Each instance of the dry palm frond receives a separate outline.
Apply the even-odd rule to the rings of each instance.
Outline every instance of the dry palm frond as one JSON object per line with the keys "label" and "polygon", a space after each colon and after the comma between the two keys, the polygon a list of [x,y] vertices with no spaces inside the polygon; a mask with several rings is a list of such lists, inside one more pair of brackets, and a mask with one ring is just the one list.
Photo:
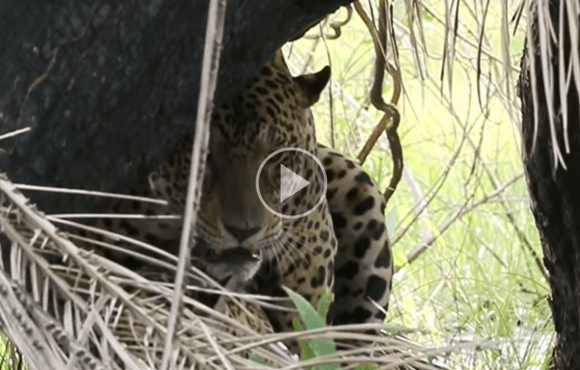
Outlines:
{"label": "dry palm frond", "polygon": [[[578,2],[566,0],[558,2],[535,2],[525,1],[525,7],[529,21],[526,29],[527,47],[527,62],[530,68],[529,76],[534,108],[534,132],[533,151],[537,138],[539,116],[540,96],[544,96],[550,127],[551,139],[553,153],[554,169],[561,165],[566,168],[563,153],[570,154],[570,147],[568,129],[570,124],[577,126],[578,122],[568,122],[567,96],[571,96],[574,90],[580,91],[580,51],[578,47],[580,40],[580,21],[578,17],[580,6]],[[541,75],[542,81],[536,79]],[[558,69],[554,71],[556,65]]]}
{"label": "dry palm frond", "polygon": [[[166,262],[162,267],[136,272],[95,253],[77,247],[28,201],[6,177],[0,178],[0,225],[4,237],[2,251],[3,266],[0,275],[0,326],[13,344],[20,349],[31,368],[56,369],[159,369],[167,333],[166,328],[175,287],[170,277],[177,267]],[[417,369],[435,368],[421,359],[459,350],[461,346],[436,349],[427,349],[397,338],[363,333],[385,327],[373,324],[332,327],[304,333],[258,333],[235,319],[202,304],[188,293],[202,288],[187,287],[173,345],[172,360],[173,368],[231,369],[248,369],[259,368],[258,364],[246,358],[250,351],[275,368],[297,369],[324,363],[339,362],[345,366],[363,363],[376,363],[379,369],[400,368],[404,365]],[[331,338],[338,343],[362,343],[359,347],[327,357],[300,362],[278,342],[296,337],[303,339]],[[192,268],[190,273],[196,280],[205,279]],[[241,302],[247,301],[245,295],[229,294]],[[255,303],[255,297],[251,296],[249,301]],[[207,285],[215,284],[207,278]]]}
{"label": "dry palm frond", "polygon": [[[11,241],[3,244],[3,271],[1,275],[1,295],[2,329],[24,354],[31,367],[61,369],[67,363],[73,368],[157,368],[165,337],[168,312],[174,286],[152,276],[147,278],[93,253],[78,248],[28,203],[27,199],[4,177],[0,181],[2,208],[0,223],[3,234]],[[201,356],[206,349],[215,354],[196,312],[208,312],[208,325],[225,328],[237,324],[233,320],[207,308],[194,300],[187,300],[179,327],[179,341],[173,345],[176,349],[175,362],[189,367],[198,364],[211,365]]]}

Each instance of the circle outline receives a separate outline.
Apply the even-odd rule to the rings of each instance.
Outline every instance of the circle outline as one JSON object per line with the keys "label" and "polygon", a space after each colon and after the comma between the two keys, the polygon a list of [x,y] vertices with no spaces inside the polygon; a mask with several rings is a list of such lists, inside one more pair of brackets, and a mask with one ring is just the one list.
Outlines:
{"label": "circle outline", "polygon": [[[316,210],[322,203],[326,196],[327,188],[327,179],[326,172],[322,164],[318,158],[313,154],[306,150],[301,148],[286,147],[277,150],[273,152],[264,159],[261,164],[258,170],[256,177],[256,190],[259,198],[262,204],[272,213],[282,218],[289,219],[296,219],[307,216]],[[309,210],[301,214],[297,215],[285,215],[274,210],[265,202],[261,194],[259,186],[259,178],[263,168],[266,163],[275,155],[287,151],[297,151],[307,155],[314,159],[317,164],[322,171],[323,177],[323,190],[320,198],[316,204]]]}

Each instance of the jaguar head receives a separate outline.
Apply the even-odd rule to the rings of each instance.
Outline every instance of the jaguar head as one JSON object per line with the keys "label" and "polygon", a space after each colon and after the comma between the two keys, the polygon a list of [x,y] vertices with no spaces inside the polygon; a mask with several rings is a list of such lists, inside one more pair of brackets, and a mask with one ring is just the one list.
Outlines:
{"label": "jaguar head", "polygon": [[[326,67],[318,73],[292,77],[279,51],[262,68],[257,76],[231,101],[215,111],[212,119],[209,152],[203,186],[201,206],[198,216],[197,234],[209,263],[233,252],[238,257],[245,253],[246,258],[253,263],[257,257],[269,260],[276,255],[275,247],[285,231],[283,218],[266,208],[262,202],[277,213],[301,213],[299,208],[308,206],[311,201],[295,202],[281,202],[280,194],[281,178],[281,162],[298,172],[311,170],[305,156],[292,151],[285,151],[273,157],[262,165],[265,159],[277,150],[285,148],[299,148],[316,155],[317,146],[310,108],[318,99],[330,76],[330,69]],[[310,190],[305,190],[296,194],[303,199],[308,198]]]}

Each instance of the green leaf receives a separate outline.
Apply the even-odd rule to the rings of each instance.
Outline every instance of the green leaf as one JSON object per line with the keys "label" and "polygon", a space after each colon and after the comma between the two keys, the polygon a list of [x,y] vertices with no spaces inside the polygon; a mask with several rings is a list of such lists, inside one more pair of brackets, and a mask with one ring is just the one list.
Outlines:
{"label": "green leaf", "polygon": [[286,287],[282,287],[286,292],[296,307],[300,316],[305,324],[307,330],[310,330],[324,328],[326,325],[325,321],[319,314],[310,304],[307,300],[297,293]]}
{"label": "green leaf", "polygon": [[404,252],[397,249],[393,249],[392,251],[393,255],[393,260],[396,266],[401,266],[405,265],[408,261],[406,256]]}
{"label": "green leaf", "polygon": [[[310,359],[315,357],[315,354],[313,346],[311,342],[309,341],[300,341],[299,343],[301,351],[301,356],[300,356],[302,361]],[[293,321],[293,327],[296,332],[303,331],[305,330],[304,327],[298,318],[294,318]]]}
{"label": "green leaf", "polygon": [[318,305],[317,311],[320,316],[323,320],[324,323],[327,316],[330,304],[330,302],[327,288],[324,288],[321,293],[321,296]]}
{"label": "green leaf", "polygon": [[[302,319],[307,330],[320,329],[326,327],[325,319],[321,316],[319,312],[327,312],[329,304],[328,301],[328,294],[324,292],[322,293],[319,305],[319,311],[315,310],[306,299],[297,293],[286,287],[282,287],[286,292],[296,307],[299,314]],[[331,339],[319,339],[310,341],[302,341],[300,344],[302,353],[301,359],[306,359],[331,355],[336,353],[336,345]],[[339,369],[339,365],[335,363],[331,364],[320,365],[312,368],[312,370],[332,370]],[[299,323],[293,322],[295,329],[301,327]]]}
{"label": "green leaf", "polygon": [[265,367],[270,368],[274,368],[274,367],[267,363],[267,361],[256,354],[255,353],[251,353],[250,356],[250,360],[257,364],[262,365]]}
{"label": "green leaf", "polygon": [[378,369],[378,365],[376,364],[363,364],[359,366],[354,370],[374,370]]}

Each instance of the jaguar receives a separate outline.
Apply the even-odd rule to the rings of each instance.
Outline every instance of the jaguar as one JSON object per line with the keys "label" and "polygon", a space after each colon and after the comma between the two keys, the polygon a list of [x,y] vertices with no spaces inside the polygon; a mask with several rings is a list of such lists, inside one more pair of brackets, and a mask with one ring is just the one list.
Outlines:
{"label": "jaguar", "polygon": [[[331,302],[327,319],[328,324],[382,322],[388,305],[393,269],[391,250],[384,219],[385,202],[378,188],[361,166],[333,150],[317,143],[311,107],[319,98],[330,77],[329,66],[316,73],[292,77],[281,52],[276,51],[236,97],[214,110],[212,117],[209,144],[197,221],[194,226],[193,257],[196,265],[227,285],[227,279],[236,274],[229,288],[235,290],[247,290],[267,296],[286,296],[282,287],[293,289],[317,308],[322,291],[326,289]],[[175,149],[169,160],[150,174],[142,192],[167,200],[171,212],[183,214],[190,167],[192,139],[184,139]],[[133,237],[159,245],[178,238],[180,226],[164,221],[150,221],[144,226],[136,226],[135,221],[123,220],[117,226]],[[282,164],[309,179],[310,184],[286,199],[281,198]],[[292,331],[296,311],[267,309],[266,314],[274,331]],[[128,207],[134,213],[155,214],[142,203],[135,203]],[[302,151],[283,151],[262,167],[262,162],[273,153],[283,148],[297,148]],[[324,167],[323,171],[302,152],[312,153]],[[113,227],[114,221],[107,220],[107,228]],[[326,192],[323,185],[326,176]]]}

